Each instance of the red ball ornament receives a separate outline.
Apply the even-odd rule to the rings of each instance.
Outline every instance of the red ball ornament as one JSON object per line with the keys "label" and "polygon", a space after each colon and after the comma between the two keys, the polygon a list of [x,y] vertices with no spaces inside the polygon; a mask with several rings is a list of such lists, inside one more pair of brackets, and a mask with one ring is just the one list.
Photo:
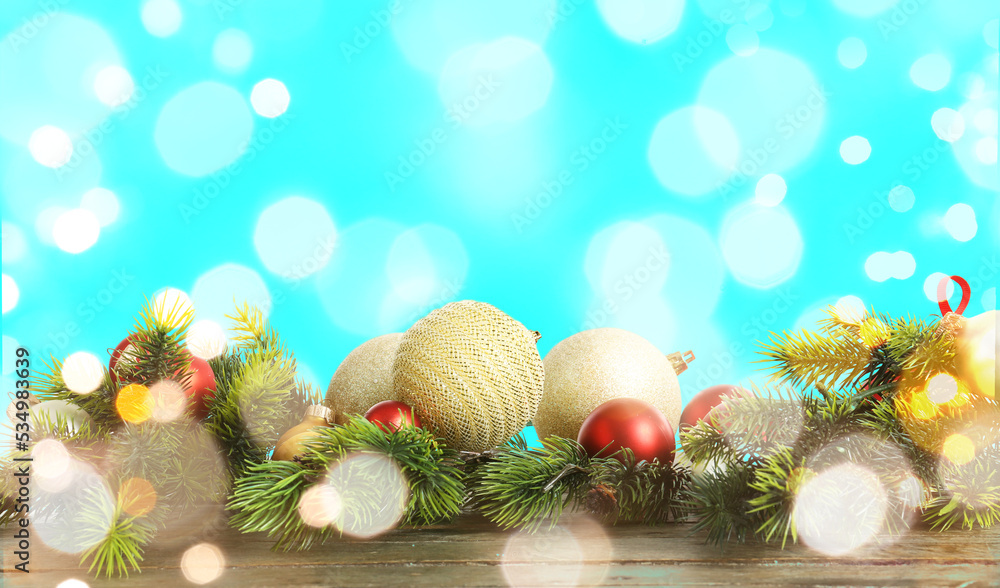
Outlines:
{"label": "red ball ornament", "polygon": [[[613,455],[623,448],[628,448],[632,451],[637,462],[643,460],[651,463],[655,458],[661,464],[673,463],[675,447],[674,432],[668,420],[656,407],[644,401],[630,398],[617,398],[601,404],[585,419],[580,429],[577,440],[592,457]],[[619,454],[618,459],[623,460]]]}
{"label": "red ball ornament", "polygon": [[[208,398],[214,398],[216,390],[216,383],[213,370],[207,361],[192,355],[185,348],[184,352],[190,357],[189,380],[184,392],[187,399],[187,405],[191,410],[194,417],[198,419],[204,418],[208,412]],[[109,363],[109,370],[114,381],[118,383],[117,365],[124,355],[128,353],[134,353],[136,349],[129,350],[129,346],[132,345],[134,334],[128,336],[120,342],[112,352]],[[181,374],[177,374],[179,380]]]}
{"label": "red ball ornament", "polygon": [[364,416],[368,420],[376,425],[388,434],[405,426],[421,427],[420,419],[409,405],[399,401],[387,400],[376,404],[367,411]]}
{"label": "red ball ornament", "polygon": [[213,370],[207,360],[191,355],[190,379],[185,389],[188,405],[191,409],[194,417],[198,419],[204,418],[208,412],[210,398],[214,398],[216,390],[216,383]]}
{"label": "red ball ornament", "polygon": [[730,385],[717,385],[705,389],[696,394],[685,407],[681,414],[679,429],[682,431],[690,427],[694,427],[699,421],[708,420],[708,415],[716,406],[720,405],[725,397],[736,397],[747,393],[743,388]]}

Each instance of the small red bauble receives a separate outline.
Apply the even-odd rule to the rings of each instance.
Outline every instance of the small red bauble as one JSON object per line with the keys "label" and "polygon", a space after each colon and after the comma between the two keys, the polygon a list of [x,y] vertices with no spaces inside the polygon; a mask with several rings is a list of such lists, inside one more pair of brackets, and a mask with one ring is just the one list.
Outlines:
{"label": "small red bauble", "polygon": [[390,433],[399,429],[404,426],[421,427],[421,421],[410,406],[400,401],[387,400],[376,404],[365,413],[364,417],[375,424],[386,433]]}
{"label": "small red bauble", "polygon": [[726,385],[717,385],[705,389],[696,394],[681,413],[679,429],[682,431],[690,427],[694,427],[699,421],[708,419],[708,415],[716,406],[720,405],[725,397],[734,397],[748,393],[744,390],[736,386]]}
{"label": "small red bauble", "polygon": [[[629,448],[634,455],[636,462],[643,460],[651,463],[655,458],[661,464],[671,464],[674,458],[675,444],[674,432],[668,420],[655,406],[641,400],[629,398],[619,398],[600,404],[583,422],[577,440],[592,457],[609,456],[624,448]],[[623,460],[619,454],[618,459]]]}

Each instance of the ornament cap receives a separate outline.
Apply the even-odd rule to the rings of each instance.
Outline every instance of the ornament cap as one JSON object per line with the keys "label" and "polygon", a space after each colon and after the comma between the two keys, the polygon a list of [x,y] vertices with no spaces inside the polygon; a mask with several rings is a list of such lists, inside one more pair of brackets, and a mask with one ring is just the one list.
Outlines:
{"label": "ornament cap", "polygon": [[332,411],[328,407],[321,405],[315,404],[308,407],[305,412],[304,418],[311,417],[318,417],[323,419],[329,423],[332,421],[334,416]]}
{"label": "ornament cap", "polygon": [[687,369],[690,363],[696,359],[693,351],[689,350],[683,353],[679,352],[675,352],[667,355],[667,358],[670,362],[676,374],[679,375]]}

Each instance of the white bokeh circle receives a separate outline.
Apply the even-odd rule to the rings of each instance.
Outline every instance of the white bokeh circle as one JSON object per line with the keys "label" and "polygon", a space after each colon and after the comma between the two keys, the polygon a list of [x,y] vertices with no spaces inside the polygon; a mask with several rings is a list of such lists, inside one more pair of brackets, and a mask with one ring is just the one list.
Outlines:
{"label": "white bokeh circle", "polygon": [[195,84],[183,90],[170,99],[160,112],[154,131],[154,139],[161,156],[170,168],[182,174],[198,177],[217,171],[237,159],[246,150],[253,128],[253,119],[243,97],[232,87],[216,82],[209,81]]}
{"label": "white bokeh circle", "polygon": [[220,32],[216,37],[213,44],[212,53],[214,63],[221,69],[233,72],[241,72],[247,68],[252,58],[253,52],[252,42],[248,34],[238,29],[227,29]]}
{"label": "white bokeh circle", "polygon": [[104,68],[96,74],[93,87],[95,94],[102,103],[112,107],[119,106],[129,101],[134,91],[134,82],[129,72],[119,65],[112,65]]}
{"label": "white bokeh circle", "polygon": [[837,54],[839,62],[845,67],[849,69],[855,69],[859,67],[866,61],[867,55],[867,48],[863,41],[856,37],[850,37],[843,40],[838,47]]}
{"label": "white bokeh circle", "polygon": [[5,272],[2,276],[2,313],[5,314],[15,308],[19,301],[20,292],[16,281]]}
{"label": "white bokeh circle", "polygon": [[97,242],[100,234],[101,223],[96,215],[89,210],[81,208],[69,210],[59,215],[55,220],[52,230],[52,238],[57,246],[68,253],[77,254],[87,250]]}
{"label": "white bokeh circle", "polygon": [[183,20],[181,9],[175,0],[148,0],[142,5],[140,14],[143,25],[150,34],[159,37],[166,37],[178,32]]}
{"label": "white bokeh circle", "polygon": [[603,20],[617,35],[629,41],[642,44],[649,44],[661,40],[676,30],[681,21],[685,4],[685,0],[597,0],[597,7]]}
{"label": "white bokeh circle", "polygon": [[251,103],[255,112],[260,115],[269,118],[274,118],[280,116],[286,112],[290,103],[290,95],[286,86],[280,81],[269,77],[259,82],[253,87],[250,98]]}
{"label": "white bokeh circle", "polygon": [[88,394],[96,390],[100,385],[103,379],[103,362],[91,353],[85,352],[77,352],[68,356],[62,364],[61,376],[67,388],[71,391],[78,394]]}
{"label": "white bokeh circle", "polygon": [[272,307],[272,298],[268,288],[262,277],[253,269],[235,263],[226,263],[209,270],[197,278],[191,290],[191,297],[199,319],[212,321],[219,324],[227,324],[231,321],[225,317],[233,314],[238,307],[245,303],[257,308],[267,317]]}
{"label": "white bokeh circle", "polygon": [[647,152],[648,160],[660,184],[671,191],[690,196],[702,195],[723,186],[737,165],[740,157],[740,142],[734,128],[726,116],[712,109],[700,106],[689,106],[673,112],[661,119],[654,129]]}
{"label": "white bokeh circle", "polygon": [[871,154],[871,146],[868,140],[864,137],[856,135],[847,138],[843,140],[840,146],[840,155],[844,162],[853,165],[857,165],[867,161]]}
{"label": "white bokeh circle", "polygon": [[450,120],[455,120],[466,126],[477,128],[502,123],[508,123],[525,118],[543,107],[548,99],[553,80],[553,70],[547,56],[540,46],[528,40],[516,37],[503,37],[490,42],[473,44],[457,51],[446,61],[439,78],[438,93]]}
{"label": "white bokeh circle", "polygon": [[912,65],[909,72],[910,78],[916,86],[929,91],[937,91],[943,89],[950,80],[952,68],[950,63],[944,55],[933,53],[918,58]]}
{"label": "white bokeh circle", "polygon": [[102,228],[112,223],[117,219],[120,209],[120,205],[117,197],[113,191],[100,187],[93,188],[84,193],[81,199],[80,208],[91,212],[97,219]]}
{"label": "white bokeh circle", "polygon": [[60,128],[50,125],[45,125],[35,130],[31,135],[28,145],[29,150],[33,158],[42,165],[52,168],[58,168],[69,162],[73,155],[74,149],[72,141],[66,132]]}
{"label": "white bokeh circle", "polygon": [[254,245],[259,258],[268,270],[287,279],[296,280],[310,276],[326,266],[333,254],[337,238],[337,231],[331,216],[323,205],[316,201],[299,196],[293,196],[281,200],[265,208],[258,218],[254,232]]}
{"label": "white bokeh circle", "polygon": [[866,259],[864,267],[867,276],[874,281],[882,282],[891,278],[903,280],[912,276],[916,268],[916,263],[913,255],[905,251],[899,251],[892,253],[883,251],[879,251],[872,254]]}
{"label": "white bokeh circle", "polygon": [[765,289],[773,287],[792,277],[796,271],[802,256],[803,244],[802,237],[796,222],[782,206],[761,206],[749,204],[738,207],[728,214],[723,224],[720,240],[720,249],[728,267],[737,281],[756,288]]}
{"label": "white bokeh circle", "polygon": [[963,203],[956,203],[947,210],[943,218],[943,224],[950,236],[958,241],[964,242],[970,240],[976,235],[978,228],[975,211],[970,205]]}

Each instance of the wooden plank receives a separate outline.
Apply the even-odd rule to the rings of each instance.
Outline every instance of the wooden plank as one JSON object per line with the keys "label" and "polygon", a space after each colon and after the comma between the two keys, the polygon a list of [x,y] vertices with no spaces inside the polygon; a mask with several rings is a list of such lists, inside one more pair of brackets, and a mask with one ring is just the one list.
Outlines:
{"label": "wooden plank", "polygon": [[[724,551],[704,544],[703,536],[691,536],[689,524],[654,527],[630,526],[607,529],[582,521],[533,536],[502,531],[484,520],[470,517],[453,526],[398,530],[368,541],[339,539],[308,551],[271,552],[272,541],[262,534],[243,535],[227,529],[203,540],[217,546],[226,558],[226,568],[216,585],[275,586],[322,585],[402,585],[425,586],[455,585],[484,586],[516,584],[535,585],[597,584],[614,585],[717,585],[768,586],[865,584],[872,585],[964,585],[1000,586],[1000,528],[983,531],[912,531],[893,544],[867,547],[845,556],[829,557],[798,544],[784,549],[772,544],[729,545]],[[14,571],[12,529],[3,529],[3,580],[13,586],[53,586],[70,577],[86,580],[89,585],[169,586],[186,584],[180,569],[182,551],[200,539],[189,536],[159,543],[147,552],[142,572],[124,581],[92,580],[78,565],[77,556],[56,553],[33,541],[30,577]]]}

